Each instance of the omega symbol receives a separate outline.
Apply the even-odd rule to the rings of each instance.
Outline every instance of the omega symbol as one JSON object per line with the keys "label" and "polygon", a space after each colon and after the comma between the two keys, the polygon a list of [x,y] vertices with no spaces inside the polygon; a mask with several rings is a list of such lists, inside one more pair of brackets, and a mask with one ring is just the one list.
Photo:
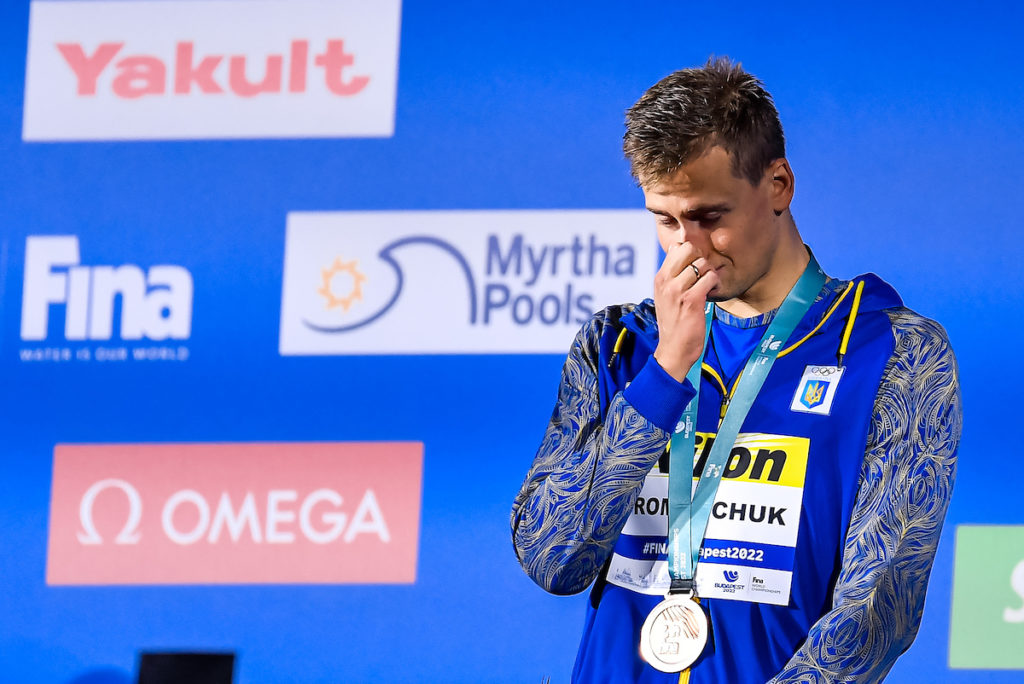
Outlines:
{"label": "omega symbol", "polygon": [[125,525],[115,538],[114,543],[120,545],[135,544],[139,543],[140,535],[138,528],[142,513],[142,502],[138,491],[130,483],[117,479],[106,479],[95,483],[85,492],[80,503],[79,516],[82,530],[76,534],[79,542],[84,545],[97,545],[102,544],[103,540],[96,529],[93,517],[93,506],[98,495],[104,490],[110,488],[120,489],[128,498],[129,506],[129,514]]}

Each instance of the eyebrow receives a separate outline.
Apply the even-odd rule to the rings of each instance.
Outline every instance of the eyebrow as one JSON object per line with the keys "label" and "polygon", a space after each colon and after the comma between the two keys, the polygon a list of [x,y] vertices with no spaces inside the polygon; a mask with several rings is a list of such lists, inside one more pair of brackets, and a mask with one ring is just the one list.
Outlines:
{"label": "eyebrow", "polygon": [[[690,209],[683,213],[684,218],[692,220],[710,213],[720,212],[724,212],[728,211],[730,207],[727,203],[722,202],[717,204],[701,205]],[[672,218],[671,214],[665,211],[657,209],[647,206],[646,209],[654,214]]]}

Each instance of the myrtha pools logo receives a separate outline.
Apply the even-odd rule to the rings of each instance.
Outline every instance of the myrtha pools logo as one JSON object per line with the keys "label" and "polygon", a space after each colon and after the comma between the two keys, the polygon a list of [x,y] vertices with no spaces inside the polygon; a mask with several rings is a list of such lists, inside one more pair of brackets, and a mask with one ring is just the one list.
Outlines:
{"label": "myrtha pools logo", "polygon": [[280,350],[282,354],[512,353],[517,352],[565,353],[577,329],[606,304],[639,301],[650,294],[656,261],[646,212],[619,209],[615,211],[500,211],[291,213],[288,219],[282,304]]}

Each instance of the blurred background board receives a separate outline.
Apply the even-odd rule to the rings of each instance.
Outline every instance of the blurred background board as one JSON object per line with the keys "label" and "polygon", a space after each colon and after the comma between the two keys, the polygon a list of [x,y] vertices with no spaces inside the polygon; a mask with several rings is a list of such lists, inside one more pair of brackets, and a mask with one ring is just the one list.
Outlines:
{"label": "blurred background board", "polygon": [[[976,597],[988,610],[953,611],[956,526],[1019,525],[1022,480],[1011,433],[1019,412],[1022,262],[1024,90],[1020,85],[1024,11],[1015,3],[863,4],[551,3],[213,1],[10,2],[0,8],[0,395],[0,680],[14,682],[134,682],[139,651],[235,652],[235,680],[242,683],[371,681],[498,682],[568,681],[586,599],[548,597],[519,570],[509,540],[508,511],[550,415],[564,353],[585,310],[641,296],[658,259],[653,227],[620,152],[623,113],[657,78],[715,55],[730,55],[763,80],[778,104],[797,181],[794,217],[827,272],[844,278],[872,270],[897,288],[908,306],[943,323],[958,354],[966,413],[956,490],[935,564],[920,634],[888,682],[1011,682],[1024,680],[1013,659],[970,657],[970,643],[949,649],[951,634],[987,634],[1024,644],[1024,625],[1003,618],[1024,600],[1010,576],[1024,549],[997,553],[1002,570],[956,558],[958,596]],[[330,484],[294,483],[287,455],[308,443],[422,444],[421,472],[402,468],[392,475],[420,496],[411,538],[415,580],[297,585],[284,542],[280,582],[89,585],[46,581],[51,529],[62,524],[74,544],[79,501],[51,502],[57,445],[214,444],[223,481],[199,469],[213,525],[222,485],[239,515],[251,472],[230,467],[234,444],[279,444],[268,477],[251,484],[260,533],[299,534],[300,508],[316,487],[332,490],[306,510],[321,535],[344,513],[350,526],[375,474],[349,496],[343,469]],[[296,286],[322,314],[284,316],[293,223],[318,216],[329,236],[359,235],[358,247],[307,245]],[[111,546],[133,498],[108,487],[95,498],[96,533]],[[205,532],[199,503],[182,501],[174,529]],[[142,544],[162,505],[140,489]],[[389,326],[350,345],[354,331],[316,332],[309,324],[330,328]],[[297,351],[286,343],[296,330],[317,340]],[[366,503],[362,522],[385,544]],[[968,549],[985,549],[984,536],[972,535]]]}

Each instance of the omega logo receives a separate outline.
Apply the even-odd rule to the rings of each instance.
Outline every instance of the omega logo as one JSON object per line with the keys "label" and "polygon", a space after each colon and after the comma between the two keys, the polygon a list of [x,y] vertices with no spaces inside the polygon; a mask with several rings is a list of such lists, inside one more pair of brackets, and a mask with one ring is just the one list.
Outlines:
{"label": "omega logo", "polygon": [[[366,489],[353,512],[349,514],[342,510],[344,499],[338,492],[325,488],[312,491],[299,502],[299,493],[295,490],[268,490],[262,511],[253,492],[246,492],[240,504],[235,507],[228,492],[222,492],[213,507],[201,493],[191,489],[183,489],[172,494],[163,505],[160,518],[162,530],[167,539],[178,545],[191,545],[203,540],[210,544],[217,544],[224,534],[234,543],[246,536],[255,544],[293,544],[299,534],[313,544],[327,544],[339,539],[349,544],[362,534],[370,534],[386,544],[392,540],[389,529],[373,489]],[[76,534],[81,545],[100,545],[105,543],[95,524],[93,511],[97,497],[106,489],[118,489],[127,497],[129,505],[128,516],[121,530],[114,539],[114,545],[137,545],[142,537],[139,531],[143,510],[142,496],[134,486],[123,480],[110,478],[95,482],[83,495],[79,508],[81,530]],[[181,529],[175,522],[175,513],[184,507],[194,509],[197,518],[190,529]],[[289,508],[293,503],[298,504],[298,511]],[[290,529],[297,523],[298,530]]]}
{"label": "omega logo", "polygon": [[120,479],[106,479],[95,483],[86,491],[80,503],[79,514],[82,531],[77,534],[78,540],[84,545],[95,545],[102,544],[103,540],[96,529],[93,517],[93,509],[96,497],[104,490],[110,488],[120,489],[127,497],[129,502],[129,516],[123,528],[114,540],[114,544],[138,544],[140,537],[138,530],[142,514],[142,501],[138,491],[130,484]]}

